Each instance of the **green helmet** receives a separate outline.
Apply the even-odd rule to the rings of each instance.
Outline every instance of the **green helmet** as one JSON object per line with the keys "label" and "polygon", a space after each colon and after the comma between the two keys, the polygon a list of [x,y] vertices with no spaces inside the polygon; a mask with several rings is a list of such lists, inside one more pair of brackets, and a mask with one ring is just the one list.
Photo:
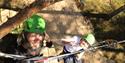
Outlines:
{"label": "green helmet", "polygon": [[85,34],[87,35],[83,35],[82,38],[83,39],[84,39],[91,45],[93,45],[95,42],[95,38],[93,34]]}
{"label": "green helmet", "polygon": [[32,16],[25,21],[24,24],[24,31],[29,32],[37,33],[41,34],[45,32],[45,24],[46,26],[45,21],[41,16],[35,15],[34,15]]}

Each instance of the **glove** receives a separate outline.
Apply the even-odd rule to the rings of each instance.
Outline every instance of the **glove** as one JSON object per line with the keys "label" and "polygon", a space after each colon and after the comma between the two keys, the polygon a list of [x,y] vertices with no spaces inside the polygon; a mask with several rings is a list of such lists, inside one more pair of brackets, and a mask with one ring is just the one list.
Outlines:
{"label": "glove", "polygon": [[53,44],[53,42],[51,41],[47,42],[46,43],[46,47],[47,47],[51,48]]}

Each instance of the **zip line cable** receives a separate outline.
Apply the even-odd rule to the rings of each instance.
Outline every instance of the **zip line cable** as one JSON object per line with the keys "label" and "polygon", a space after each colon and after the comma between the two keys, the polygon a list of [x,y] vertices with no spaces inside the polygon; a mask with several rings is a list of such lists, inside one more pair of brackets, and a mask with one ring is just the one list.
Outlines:
{"label": "zip line cable", "polygon": [[21,59],[26,58],[26,56],[16,55],[12,54],[8,54],[0,52],[0,55],[1,57],[10,58],[21,60]]}
{"label": "zip line cable", "polygon": [[[23,60],[26,59],[28,61],[32,60],[38,62],[46,61],[47,59],[47,61],[55,59],[63,58],[67,56],[80,53],[84,51],[89,51],[93,50],[104,47],[108,47],[109,45],[110,44],[103,44],[105,45],[95,46],[91,47],[87,49],[78,51],[65,54],[52,57],[41,57],[37,56],[39,57],[28,58],[25,56],[20,55],[8,54],[0,52],[0,56],[3,57],[7,58],[11,58],[19,60]],[[125,43],[125,40],[121,41],[120,41],[113,43],[113,41],[110,45],[114,45],[122,43]],[[104,42],[106,41],[101,41]]]}
{"label": "zip line cable", "polygon": [[[104,44],[106,45],[97,46],[91,47],[85,50],[82,50],[78,51],[65,54],[56,56],[54,57],[40,58],[42,57],[31,58],[27,60],[33,60],[37,62],[49,61],[55,59],[60,59],[68,56],[71,55],[80,53],[84,51],[89,51],[94,50],[100,48],[109,46],[109,44]],[[124,39],[124,41],[120,41],[116,43],[115,41],[115,43],[111,43],[110,45],[116,45],[117,43],[121,44],[119,43],[124,43],[125,41]]]}

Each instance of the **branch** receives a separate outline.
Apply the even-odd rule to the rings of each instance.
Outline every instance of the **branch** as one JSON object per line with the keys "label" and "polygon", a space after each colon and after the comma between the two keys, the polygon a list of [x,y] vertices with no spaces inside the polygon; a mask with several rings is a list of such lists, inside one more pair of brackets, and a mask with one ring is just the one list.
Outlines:
{"label": "branch", "polygon": [[74,12],[60,11],[53,11],[43,10],[39,12],[41,13],[45,13],[56,14],[60,14],[73,15],[79,15],[79,17],[81,13],[83,17],[84,16],[92,18],[92,17],[95,18],[107,20],[111,19],[112,17],[120,13],[121,11],[122,13],[125,9],[125,5],[124,5],[119,8],[108,14],[102,13],[100,13],[96,14],[98,13],[94,13],[86,12],[88,13],[84,12]]}
{"label": "branch", "polygon": [[110,19],[109,18],[109,15],[108,14],[100,13],[97,14],[93,13],[80,12],[76,12],[64,11],[57,11],[53,10],[55,11],[50,10],[52,11],[47,10],[43,10],[38,13],[43,13],[56,14],[61,14],[68,15],[77,16],[75,15],[79,16],[83,16],[84,17],[85,16],[90,18],[94,17],[92,18],[96,18],[101,19],[99,18],[106,20]]}
{"label": "branch", "polygon": [[[121,6],[121,7],[117,9],[112,12],[108,13],[110,14],[101,13],[95,14],[96,13],[92,13],[86,12],[88,13],[83,12],[67,12],[63,11],[65,12],[61,11],[50,11],[46,10],[44,11],[45,10],[38,12],[40,13],[44,13],[57,14],[61,14],[72,15],[76,14],[79,15],[79,13],[80,13],[84,16],[92,18],[90,17],[92,17],[100,19],[108,20],[112,18],[114,16],[120,13],[121,11],[122,13],[125,9],[125,5]],[[0,8],[13,10],[18,11],[23,9],[24,8],[20,8],[16,7],[17,8],[10,7],[10,4],[8,2],[5,6],[5,4],[0,4]],[[5,1],[6,1],[7,0],[5,0]],[[10,0],[8,0],[8,1],[9,1]]]}
{"label": "branch", "polygon": [[111,18],[116,15],[125,10],[125,5],[122,6],[109,14],[110,18]]}
{"label": "branch", "polygon": [[54,1],[50,0],[36,0],[36,1],[29,6],[28,6],[25,8],[19,11],[19,13],[13,17],[9,19],[8,20],[7,22],[3,23],[0,27],[0,39],[6,35],[15,28],[17,28],[15,27],[25,21],[25,19],[31,16],[33,15],[31,14],[34,14],[40,11],[41,9],[46,7],[59,1],[62,1],[60,0],[52,0]]}

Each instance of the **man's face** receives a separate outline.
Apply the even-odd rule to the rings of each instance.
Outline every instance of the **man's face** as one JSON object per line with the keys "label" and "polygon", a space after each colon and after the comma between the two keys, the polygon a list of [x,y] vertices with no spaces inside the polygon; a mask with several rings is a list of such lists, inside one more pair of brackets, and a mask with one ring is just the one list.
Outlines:
{"label": "man's face", "polygon": [[40,46],[40,42],[44,39],[44,36],[41,35],[36,33],[28,33],[27,37],[28,41],[33,49],[36,48],[38,48]]}

